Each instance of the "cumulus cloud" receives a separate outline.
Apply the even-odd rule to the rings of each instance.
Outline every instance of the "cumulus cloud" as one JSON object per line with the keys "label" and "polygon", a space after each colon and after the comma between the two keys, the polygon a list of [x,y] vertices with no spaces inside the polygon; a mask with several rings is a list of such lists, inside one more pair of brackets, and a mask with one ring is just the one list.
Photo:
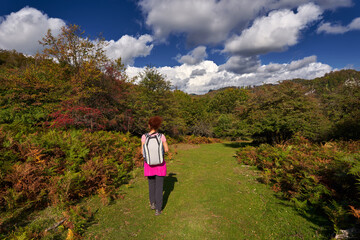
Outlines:
{"label": "cumulus cloud", "polygon": [[275,83],[282,80],[295,79],[295,78],[310,79],[323,76],[326,72],[327,73],[333,70],[329,65],[318,62],[316,56],[310,56],[303,59],[297,60],[290,63],[280,64],[275,64],[277,69],[275,72],[273,68],[273,64],[265,65],[261,66],[258,70],[257,74],[263,78],[263,83]]}
{"label": "cumulus cloud", "polygon": [[196,69],[194,70],[193,70],[190,76],[190,78],[193,78],[197,76],[202,76],[206,74],[206,69]]}
{"label": "cumulus cloud", "polygon": [[360,30],[360,17],[355,19],[348,25],[349,29],[353,30],[357,29],[355,30]]}
{"label": "cumulus cloud", "polygon": [[342,34],[351,31],[356,30],[360,30],[360,17],[352,20],[352,22],[346,26],[344,26],[337,24],[333,24],[325,22],[320,25],[317,30],[317,33],[321,33],[323,32],[329,34]]}
{"label": "cumulus cloud", "polygon": [[249,19],[252,19],[259,10],[264,2],[264,0],[241,1],[235,0],[222,0],[218,1],[214,0],[199,0],[195,1],[189,0],[141,0],[139,4],[146,17],[146,24],[152,28],[155,36],[160,39],[164,39],[171,33],[187,33],[189,43],[196,44],[211,44],[218,43],[226,39],[230,31],[236,27],[244,27]]}
{"label": "cumulus cloud", "polygon": [[[310,56],[288,63],[271,63],[267,65],[261,65],[259,62],[253,66],[253,71],[246,73],[238,73],[229,71],[223,66],[219,66],[212,61],[203,61],[195,65],[191,65],[183,64],[179,66],[171,67],[161,67],[156,69],[162,74],[171,82],[173,86],[188,93],[202,94],[207,92],[212,89],[217,89],[230,86],[249,86],[260,85],[266,83],[276,83],[282,80],[292,79],[296,78],[311,79],[322,76],[327,73],[333,70],[329,65],[318,62],[316,56]],[[129,67],[127,70],[127,74],[131,77],[136,76],[139,72],[143,71],[143,68]]]}
{"label": "cumulus cloud", "polygon": [[182,56],[178,56],[177,59],[179,63],[184,63],[190,65],[198,64],[199,63],[205,59],[207,57],[206,48],[205,46],[199,46],[190,52],[186,55]]}
{"label": "cumulus cloud", "polygon": [[[210,61],[203,61],[195,65],[183,64],[179,66],[170,67],[166,66],[157,68],[158,71],[163,75],[171,82],[172,86],[176,88],[184,91],[197,93],[200,92],[198,89],[202,88],[202,86],[207,84],[211,79],[208,77],[217,75],[218,70],[218,66],[214,62]],[[128,67],[126,71],[129,77],[133,77],[138,75],[138,73],[142,72],[145,68],[132,67]]]}
{"label": "cumulus cloud", "polygon": [[133,65],[135,57],[143,57],[148,56],[153,48],[153,44],[147,45],[153,41],[152,36],[146,34],[137,38],[127,35],[122,36],[121,38],[116,41],[113,40],[107,41],[107,45],[105,49],[108,57],[112,59],[116,59],[121,57],[122,61],[125,65]]}
{"label": "cumulus cloud", "polygon": [[288,70],[293,71],[303,68],[307,66],[312,63],[316,62],[317,61],[317,57],[314,55],[312,56],[306,57],[303,59],[295,61],[292,61],[288,66]]}
{"label": "cumulus cloud", "polygon": [[38,41],[42,39],[45,35],[49,29],[53,30],[52,31],[53,35],[56,35],[60,33],[62,27],[65,26],[65,22],[61,19],[57,18],[50,18],[45,14],[34,8],[29,7],[25,7],[18,11],[19,12],[14,12],[0,19],[0,48],[8,50],[14,49],[20,52],[27,54],[33,54],[42,48]]}
{"label": "cumulus cloud", "polygon": [[[308,3],[314,3],[319,6],[322,10],[329,9],[335,9],[339,7],[347,7],[352,4],[352,0],[240,0],[199,0],[195,1],[191,0],[140,0],[139,5],[145,16],[147,25],[152,28],[156,38],[161,39],[165,39],[170,34],[175,33],[186,33],[188,42],[193,45],[208,44],[217,44],[226,40],[231,33],[239,33],[247,27],[250,22],[257,17],[266,14],[270,11],[277,9],[283,9],[285,8],[292,9]],[[303,11],[302,15],[306,15]]]}
{"label": "cumulus cloud", "polygon": [[280,51],[285,49],[289,46],[297,44],[301,29],[303,29],[310,23],[316,20],[321,16],[322,12],[319,6],[309,3],[310,4],[303,5],[298,8],[296,13],[288,9],[278,10],[270,12],[268,16],[256,19],[251,27],[243,31],[241,35],[233,37],[226,42],[224,52],[228,52],[232,54],[251,55],[262,54],[274,51]]}
{"label": "cumulus cloud", "polygon": [[231,56],[226,63],[220,66],[220,70],[226,70],[230,72],[239,73],[237,74],[250,73],[256,71],[260,65],[260,61],[258,57],[256,56],[247,57],[237,56]]}

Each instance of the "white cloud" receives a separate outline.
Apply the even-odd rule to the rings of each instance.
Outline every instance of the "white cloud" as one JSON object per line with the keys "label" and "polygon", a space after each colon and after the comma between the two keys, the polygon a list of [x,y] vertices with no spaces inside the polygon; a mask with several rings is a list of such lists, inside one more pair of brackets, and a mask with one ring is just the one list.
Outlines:
{"label": "white cloud", "polygon": [[27,54],[33,54],[42,49],[42,47],[38,41],[42,39],[46,34],[48,29],[52,30],[53,35],[60,33],[62,27],[65,26],[65,22],[61,19],[57,18],[50,18],[45,14],[34,8],[29,7],[25,7],[18,11],[19,12],[14,12],[0,19],[0,48],[8,50],[14,49],[20,52]]}
{"label": "white cloud", "polygon": [[178,56],[177,59],[179,63],[184,63],[190,65],[198,64],[199,63],[205,59],[207,57],[206,48],[205,46],[200,46],[194,49],[186,55],[182,56]]}
{"label": "white cloud", "polygon": [[350,30],[356,30],[354,29],[359,30],[360,30],[360,17],[356,18],[348,25],[348,26]]}
{"label": "white cloud", "polygon": [[323,32],[329,34],[342,34],[351,31],[356,30],[360,30],[360,17],[353,19],[351,23],[346,26],[338,25],[340,24],[323,23],[318,27],[317,32],[317,33],[321,33]]}
{"label": "white cloud", "polygon": [[256,56],[247,57],[237,56],[231,56],[226,63],[220,66],[220,70],[226,70],[230,72],[239,73],[237,74],[250,73],[256,71],[260,65],[260,61],[258,57]]}
{"label": "white cloud", "polygon": [[120,57],[122,58],[122,62],[126,65],[133,65],[135,57],[144,57],[149,55],[153,47],[153,44],[147,45],[153,41],[152,36],[146,34],[137,38],[127,35],[122,36],[121,38],[116,41],[113,40],[107,41],[107,45],[105,49],[108,57],[112,59],[116,59]]}
{"label": "white cloud", "polygon": [[[289,63],[283,64],[277,64],[271,63],[267,65],[263,65],[258,69],[257,73],[262,76],[266,78],[264,81],[266,83],[274,83],[274,78],[276,81],[283,80],[298,78],[310,79],[321,76],[333,69],[328,65],[317,62],[317,56],[310,56],[299,60],[293,61]],[[278,75],[281,75],[280,80]]]}
{"label": "white cloud", "polygon": [[303,68],[311,64],[311,63],[315,63],[317,61],[317,57],[313,55],[313,56],[306,57],[300,60],[294,61],[291,62],[288,66],[288,70],[293,71]]}
{"label": "white cloud", "polygon": [[[166,0],[140,0],[139,5],[145,16],[147,25],[152,28],[155,37],[164,40],[170,34],[185,33],[187,37],[188,43],[193,45],[206,44],[217,44],[221,43],[227,39],[231,33],[239,33],[247,27],[256,17],[265,15],[270,11],[278,9],[292,9],[308,3],[314,3],[319,6],[322,10],[329,9],[335,9],[339,7],[346,7],[351,6],[352,0],[240,0]],[[307,15],[304,11],[301,15]]]}
{"label": "white cloud", "polygon": [[324,32],[330,34],[338,34],[347,32],[347,28],[343,26],[339,25],[333,25],[330,23],[323,23],[318,27],[317,32],[318,33]]}
{"label": "white cloud", "polygon": [[[260,85],[266,83],[277,83],[278,81],[297,78],[310,79],[322,76],[326,73],[330,72],[332,69],[329,65],[318,62],[317,63],[316,56],[311,56],[288,63],[271,63],[267,65],[255,64],[252,72],[244,73],[239,73],[231,72],[222,66],[219,66],[211,61],[203,61],[195,65],[190,65],[184,64],[180,66],[170,67],[163,67],[156,69],[162,74],[171,82],[173,86],[188,93],[202,94],[207,92],[212,89],[217,89],[230,86],[247,86]],[[135,76],[140,72],[144,70],[143,68],[129,67],[127,70],[127,74],[131,77]]]}
{"label": "white cloud", "polygon": [[233,37],[226,42],[224,51],[234,54],[249,55],[264,54],[273,51],[280,51],[285,49],[289,46],[297,44],[301,30],[305,28],[310,23],[318,19],[322,13],[322,11],[319,6],[309,3],[310,4],[303,5],[298,8],[296,13],[288,9],[278,10],[270,12],[268,16],[256,19],[251,27],[243,31],[241,35]]}
{"label": "white cloud", "polygon": [[265,1],[263,0],[242,1],[234,0],[219,1],[213,0],[199,0],[195,1],[191,0],[142,0],[138,3],[146,16],[146,24],[152,28],[155,36],[160,39],[165,39],[170,33],[186,33],[188,37],[188,42],[192,44],[211,44],[218,43],[225,40],[231,30],[237,27],[244,27],[249,20],[253,18],[262,6]]}

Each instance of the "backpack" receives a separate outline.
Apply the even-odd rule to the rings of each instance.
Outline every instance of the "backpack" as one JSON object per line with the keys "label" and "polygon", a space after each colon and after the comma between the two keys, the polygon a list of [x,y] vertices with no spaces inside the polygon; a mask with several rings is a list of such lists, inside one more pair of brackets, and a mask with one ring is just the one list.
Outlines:
{"label": "backpack", "polygon": [[164,160],[164,151],[163,144],[161,140],[162,134],[158,133],[159,134],[151,134],[151,135],[147,133],[145,136],[146,137],[145,142],[143,146],[144,157],[147,164],[151,166],[158,165],[162,164]]}

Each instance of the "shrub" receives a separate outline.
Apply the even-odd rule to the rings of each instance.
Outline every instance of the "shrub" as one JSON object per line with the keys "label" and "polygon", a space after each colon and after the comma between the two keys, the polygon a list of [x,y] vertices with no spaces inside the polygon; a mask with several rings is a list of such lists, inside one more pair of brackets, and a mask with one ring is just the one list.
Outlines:
{"label": "shrub", "polygon": [[[279,144],[272,146],[267,144],[263,144],[257,147],[249,146],[240,149],[237,153],[237,158],[240,163],[257,166],[262,172],[262,181],[270,185],[274,191],[278,192],[281,196],[292,201],[301,211],[305,211],[310,207],[322,210],[334,224],[334,228],[347,225],[351,223],[349,219],[350,205],[355,209],[360,207],[359,197],[360,191],[357,184],[360,180],[360,141],[345,142],[341,141],[322,144],[314,144],[301,136],[297,136],[283,144]],[[352,210],[355,217],[356,211]]]}
{"label": "shrub", "polygon": [[[142,160],[139,138],[120,133],[103,131],[91,132],[84,130],[67,130],[49,129],[45,131],[26,134],[17,134],[0,131],[0,152],[5,154],[0,156],[1,164],[1,186],[0,195],[1,211],[16,211],[26,206],[34,210],[50,204],[65,207],[72,205],[84,197],[101,192],[110,198],[113,194],[115,189],[129,179],[129,173],[134,167],[142,165]],[[0,231],[12,231],[11,227],[3,227],[2,223],[10,224],[12,217],[0,221]]]}

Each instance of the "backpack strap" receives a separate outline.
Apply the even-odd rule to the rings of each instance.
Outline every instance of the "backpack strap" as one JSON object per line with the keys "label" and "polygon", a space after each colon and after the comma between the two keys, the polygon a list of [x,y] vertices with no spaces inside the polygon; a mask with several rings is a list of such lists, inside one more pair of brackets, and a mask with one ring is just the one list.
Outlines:
{"label": "backpack strap", "polygon": [[147,162],[148,160],[148,152],[146,146],[147,143],[149,139],[149,134],[147,133],[143,134],[145,135],[145,141],[143,147],[143,153],[144,161]]}

